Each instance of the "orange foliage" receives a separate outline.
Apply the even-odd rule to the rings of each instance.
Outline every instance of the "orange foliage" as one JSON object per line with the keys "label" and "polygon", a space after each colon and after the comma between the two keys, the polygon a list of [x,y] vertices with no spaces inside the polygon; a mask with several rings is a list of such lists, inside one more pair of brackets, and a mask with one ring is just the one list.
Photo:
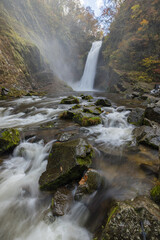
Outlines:
{"label": "orange foliage", "polygon": [[84,185],[86,182],[88,178],[88,177],[85,173],[84,178],[83,176],[79,183],[79,185]]}

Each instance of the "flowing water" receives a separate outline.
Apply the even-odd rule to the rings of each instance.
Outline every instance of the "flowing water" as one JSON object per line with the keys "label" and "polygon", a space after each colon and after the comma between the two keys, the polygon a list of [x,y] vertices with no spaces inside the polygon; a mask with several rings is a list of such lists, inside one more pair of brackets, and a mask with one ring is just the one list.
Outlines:
{"label": "flowing water", "polygon": [[92,43],[92,46],[87,58],[83,75],[79,83],[78,82],[76,86],[73,86],[74,89],[80,91],[93,91],[94,89],[94,83],[96,72],[96,70],[98,59],[99,54],[101,46],[102,46],[102,41],[97,41]]}
{"label": "flowing water", "polygon": [[[52,240],[92,240],[92,234],[95,230],[98,224],[103,218],[103,212],[107,209],[110,199],[125,199],[134,197],[139,194],[144,194],[150,187],[150,179],[146,178],[145,174],[140,171],[136,162],[130,159],[132,155],[125,153],[125,145],[133,140],[132,132],[133,127],[127,123],[127,116],[129,112],[125,110],[120,113],[117,107],[113,108],[103,108],[104,112],[101,116],[103,123],[95,127],[81,128],[76,124],[59,120],[58,116],[64,109],[68,109],[73,105],[59,105],[61,97],[45,97],[41,98],[37,97],[26,97],[13,101],[1,101],[0,116],[0,128],[17,127],[21,129],[23,138],[21,143],[14,151],[12,155],[3,157],[0,167],[0,240]],[[57,132],[73,131],[82,137],[87,137],[94,147],[96,152],[94,166],[106,177],[107,186],[106,190],[102,192],[97,192],[88,198],[86,203],[74,203],[69,213],[62,217],[57,218],[50,224],[44,221],[45,211],[50,207],[51,197],[49,194],[40,192],[38,182],[39,178],[46,168],[48,155],[53,142],[57,139]],[[46,130],[40,127],[43,124],[51,121],[55,123],[53,129]],[[32,139],[33,135],[43,136],[34,142]],[[82,104],[90,104],[85,100]],[[156,155],[150,158],[156,159]],[[150,157],[146,154],[145,159]]]}

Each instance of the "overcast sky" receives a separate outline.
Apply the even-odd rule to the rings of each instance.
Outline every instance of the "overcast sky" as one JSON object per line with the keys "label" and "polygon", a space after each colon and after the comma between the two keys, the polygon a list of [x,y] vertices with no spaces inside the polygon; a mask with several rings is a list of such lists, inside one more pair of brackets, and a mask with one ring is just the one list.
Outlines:
{"label": "overcast sky", "polygon": [[81,2],[85,7],[90,6],[94,11],[96,16],[99,16],[100,14],[100,9],[103,5],[103,0],[80,0]]}

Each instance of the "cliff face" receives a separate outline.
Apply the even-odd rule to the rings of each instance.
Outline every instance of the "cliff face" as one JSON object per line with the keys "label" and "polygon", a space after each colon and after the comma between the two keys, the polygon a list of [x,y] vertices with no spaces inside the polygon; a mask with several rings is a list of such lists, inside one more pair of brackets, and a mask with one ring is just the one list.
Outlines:
{"label": "cliff face", "polygon": [[[102,86],[109,90],[119,90],[124,91],[129,88],[133,89],[146,90],[143,88],[153,88],[154,83],[160,83],[160,37],[159,33],[160,19],[160,0],[125,0],[115,17],[115,19],[110,28],[110,33],[104,39],[99,66],[98,65],[97,84],[100,80]],[[116,84],[116,86],[112,86]]]}
{"label": "cliff face", "polygon": [[[0,83],[0,87],[15,87],[31,89],[34,88],[42,88],[49,84],[54,84],[54,88],[66,88],[66,85],[61,80],[69,82],[80,78],[83,68],[85,56],[90,47],[92,41],[95,37],[93,32],[88,33],[86,32],[87,20],[85,28],[79,24],[79,19],[83,17],[84,21],[86,12],[83,13],[81,9],[79,15],[81,16],[76,16],[77,6],[73,1],[68,2],[70,4],[65,11],[63,3],[57,0],[52,1],[44,0],[1,0],[0,7]],[[73,15],[64,12],[73,10]]]}

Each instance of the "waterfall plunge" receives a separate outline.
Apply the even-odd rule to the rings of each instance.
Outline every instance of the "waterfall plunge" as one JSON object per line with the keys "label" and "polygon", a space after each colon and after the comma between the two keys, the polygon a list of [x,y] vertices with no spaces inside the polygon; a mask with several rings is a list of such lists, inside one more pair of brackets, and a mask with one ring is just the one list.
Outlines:
{"label": "waterfall plunge", "polygon": [[102,46],[102,41],[95,41],[97,42],[93,42],[92,45],[91,49],[88,55],[84,71],[83,75],[80,81],[76,87],[75,90],[82,91],[93,91],[95,75],[96,75],[96,70],[98,58],[101,46]]}

